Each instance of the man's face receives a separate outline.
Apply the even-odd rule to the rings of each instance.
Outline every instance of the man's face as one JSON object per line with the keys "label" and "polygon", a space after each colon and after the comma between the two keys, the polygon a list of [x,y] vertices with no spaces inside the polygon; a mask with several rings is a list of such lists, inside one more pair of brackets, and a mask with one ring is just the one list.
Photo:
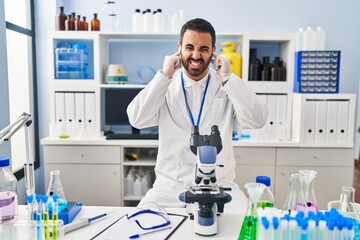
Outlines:
{"label": "man's face", "polygon": [[182,43],[179,43],[178,48],[180,48],[182,65],[184,66],[186,75],[196,81],[200,80],[207,74],[209,65],[214,51],[215,51],[215,47],[212,47],[212,39],[210,34],[208,33],[199,32],[191,30],[186,30],[184,34]]}

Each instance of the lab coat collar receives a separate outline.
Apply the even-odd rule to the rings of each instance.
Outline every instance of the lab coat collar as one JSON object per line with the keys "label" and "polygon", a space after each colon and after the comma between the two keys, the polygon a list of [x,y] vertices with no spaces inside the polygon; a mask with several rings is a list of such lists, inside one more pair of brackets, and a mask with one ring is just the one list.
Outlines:
{"label": "lab coat collar", "polygon": [[210,70],[209,70],[207,75],[205,77],[198,81],[195,81],[189,77],[185,74],[183,69],[182,68],[184,81],[185,88],[192,88],[192,86],[196,84],[200,84],[202,88],[205,88],[208,76],[210,74]]}

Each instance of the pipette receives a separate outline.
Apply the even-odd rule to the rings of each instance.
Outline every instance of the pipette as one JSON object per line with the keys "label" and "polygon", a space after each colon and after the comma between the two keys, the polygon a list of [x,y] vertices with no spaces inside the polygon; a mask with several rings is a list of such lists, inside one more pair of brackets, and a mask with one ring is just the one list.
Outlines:
{"label": "pipette", "polygon": [[97,220],[110,215],[111,214],[115,212],[116,211],[112,211],[112,212],[105,213],[91,218],[79,219],[81,220],[65,225],[64,228],[64,233],[67,233],[75,230],[81,228],[90,224],[96,220]]}

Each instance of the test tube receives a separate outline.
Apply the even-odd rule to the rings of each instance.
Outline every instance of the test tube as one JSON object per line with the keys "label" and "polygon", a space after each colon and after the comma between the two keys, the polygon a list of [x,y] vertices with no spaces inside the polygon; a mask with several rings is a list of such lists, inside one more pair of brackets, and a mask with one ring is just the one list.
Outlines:
{"label": "test tube", "polygon": [[35,220],[34,219],[34,200],[33,195],[28,195],[27,197],[28,213],[28,217],[29,221]]}
{"label": "test tube", "polygon": [[47,209],[47,205],[48,197],[47,195],[42,195],[43,207],[43,214],[44,224],[45,240],[49,240],[50,239],[49,222],[49,214]]}
{"label": "test tube", "polygon": [[58,236],[58,230],[57,226],[58,222],[58,196],[57,194],[53,194],[52,197],[53,198],[52,205],[52,212],[53,230],[53,240],[57,240]]}

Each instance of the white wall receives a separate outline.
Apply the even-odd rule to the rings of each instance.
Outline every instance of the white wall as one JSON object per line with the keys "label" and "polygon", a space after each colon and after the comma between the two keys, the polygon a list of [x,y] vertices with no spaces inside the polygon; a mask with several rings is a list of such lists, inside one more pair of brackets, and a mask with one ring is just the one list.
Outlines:
{"label": "white wall", "polygon": [[[131,15],[137,7],[143,10],[147,8],[154,9],[161,8],[165,14],[170,15],[182,8],[185,12],[187,19],[198,17],[205,18],[213,24],[217,32],[296,32],[299,27],[314,26],[321,26],[326,32],[327,36],[326,49],[342,50],[340,77],[340,93],[358,93],[360,69],[360,46],[358,42],[360,38],[360,13],[360,1],[356,0],[339,1],[331,0],[295,0],[291,1],[285,0],[251,0],[231,0],[223,1],[203,0],[195,1],[185,0],[181,1],[161,0],[116,0],[118,12],[124,31],[131,31]],[[48,133],[49,113],[49,83],[47,75],[47,31],[54,31],[54,17],[57,11],[57,7],[61,5],[65,6],[65,12],[69,14],[73,12],[87,17],[88,21],[92,18],[93,13],[99,13],[102,27],[106,29],[106,19],[101,13],[104,1],[97,1],[79,0],[75,1],[67,0],[59,0],[55,3],[47,0],[38,0],[35,2],[36,8],[36,27],[38,80],[40,138],[46,137]],[[37,189],[44,188],[43,176],[37,178]]]}

